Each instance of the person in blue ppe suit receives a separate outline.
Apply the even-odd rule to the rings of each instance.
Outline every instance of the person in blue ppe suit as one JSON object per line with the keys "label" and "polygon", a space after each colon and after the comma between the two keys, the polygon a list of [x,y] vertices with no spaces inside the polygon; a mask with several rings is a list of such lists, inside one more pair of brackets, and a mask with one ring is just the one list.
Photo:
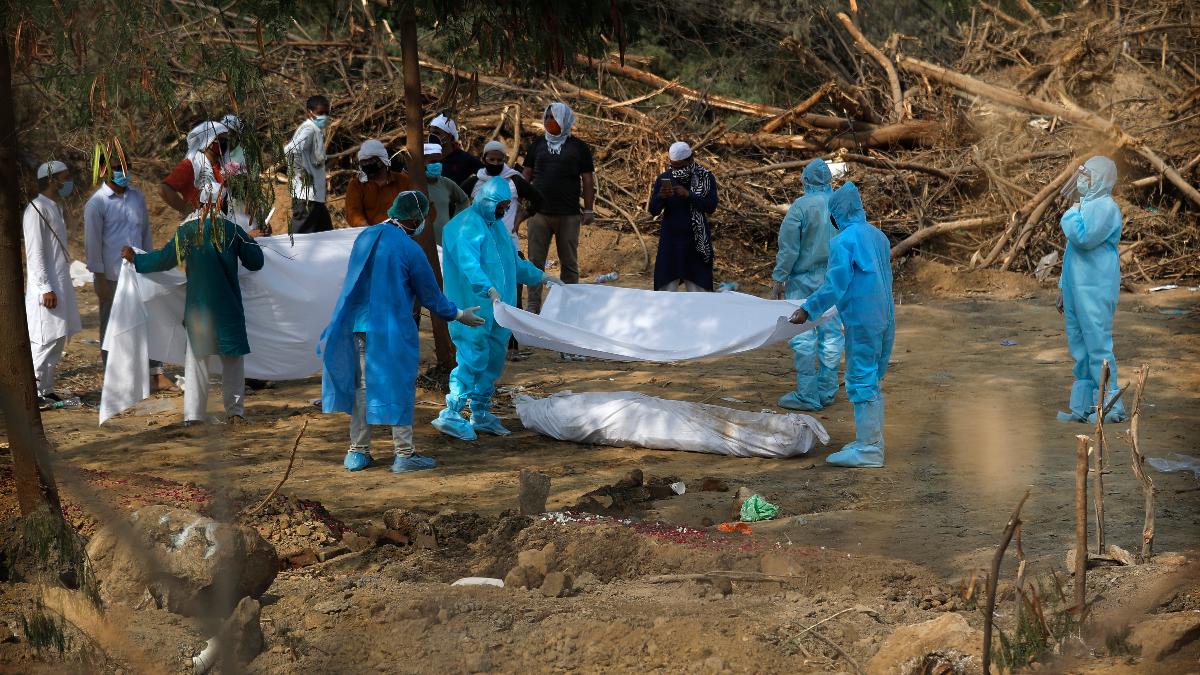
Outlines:
{"label": "person in blue ppe suit", "polygon": [[1066,421],[1094,421],[1103,361],[1107,360],[1110,368],[1109,390],[1104,405],[1113,404],[1104,421],[1119,422],[1126,418],[1126,411],[1118,398],[1117,367],[1112,344],[1112,324],[1117,305],[1120,286],[1119,244],[1123,218],[1119,207],[1110,194],[1118,176],[1115,163],[1109,157],[1093,156],[1078,169],[1075,184],[1079,200],[1061,216],[1060,225],[1067,240],[1059,286],[1062,294],[1060,312],[1064,313],[1068,348],[1075,361],[1073,372],[1075,380],[1070,393],[1070,412],[1059,412],[1058,419]]}
{"label": "person in blue ppe suit", "polygon": [[831,306],[836,306],[844,324],[846,344],[846,392],[854,407],[856,439],[826,459],[831,465],[851,467],[882,467],[884,460],[884,397],[879,384],[885,375],[893,344],[895,329],[889,242],[883,233],[867,221],[859,192],[854,183],[848,182],[833,193],[830,202],[830,214],[840,232],[831,240],[828,266],[824,281],[791,317],[792,323],[804,323],[811,317],[818,317]]}
{"label": "person in blue ppe suit", "polygon": [[412,423],[419,350],[417,326],[412,319],[414,303],[418,303],[445,320],[459,322],[454,325],[479,326],[485,322],[474,313],[479,307],[460,309],[440,292],[432,269],[419,245],[412,238],[422,227],[429,210],[429,198],[417,191],[405,191],[398,195],[388,213],[389,220],[364,229],[355,239],[341,293],[318,347],[323,363],[322,384],[323,412],[350,412],[350,448],[343,463],[350,472],[364,469],[373,462],[370,451],[370,424],[391,425],[395,455],[391,471],[399,473],[434,468],[436,459],[414,453]]}
{"label": "person in blue ppe suit", "polygon": [[[450,332],[457,351],[457,365],[450,375],[450,391],[446,398],[447,406],[432,423],[441,432],[463,440],[476,440],[478,431],[502,436],[510,433],[491,412],[493,391],[505,363],[510,332],[495,322],[492,303],[515,304],[517,285],[562,285],[557,277],[550,276],[527,260],[520,259],[503,220],[513,198],[507,179],[497,177],[488,181],[479,191],[472,205],[451,219],[443,228],[443,269],[445,293],[455,304],[484,304],[480,315],[485,321],[483,328],[470,330],[456,324],[450,325]],[[462,413],[469,402],[471,415],[469,425]]]}
{"label": "person in blue ppe suit", "polygon": [[[804,300],[820,287],[825,278],[829,258],[830,242],[836,232],[830,218],[829,205],[832,175],[825,161],[817,157],[803,168],[804,195],[793,202],[781,224],[778,240],[777,260],[773,273],[772,299]],[[815,329],[796,336],[790,340],[796,374],[796,388],[778,399],[778,405],[787,409],[812,411],[819,410],[832,403],[838,389],[838,372],[844,348],[844,339],[840,317],[835,317]]]}

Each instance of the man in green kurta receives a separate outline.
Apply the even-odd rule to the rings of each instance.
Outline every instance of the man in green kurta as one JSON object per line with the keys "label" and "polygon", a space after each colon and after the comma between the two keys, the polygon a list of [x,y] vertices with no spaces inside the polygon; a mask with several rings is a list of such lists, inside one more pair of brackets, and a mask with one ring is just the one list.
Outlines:
{"label": "man in green kurta", "polygon": [[264,255],[252,235],[222,216],[212,203],[216,199],[211,191],[205,190],[201,199],[210,201],[181,224],[173,238],[157,251],[137,254],[127,246],[123,251],[123,257],[133,263],[138,273],[162,272],[184,263],[187,283],[184,323],[188,335],[185,362],[184,424],[206,420],[210,355],[221,358],[223,399],[227,420],[231,423],[244,422],[244,355],[250,352],[238,274],[238,263],[251,271],[261,270],[264,263]]}

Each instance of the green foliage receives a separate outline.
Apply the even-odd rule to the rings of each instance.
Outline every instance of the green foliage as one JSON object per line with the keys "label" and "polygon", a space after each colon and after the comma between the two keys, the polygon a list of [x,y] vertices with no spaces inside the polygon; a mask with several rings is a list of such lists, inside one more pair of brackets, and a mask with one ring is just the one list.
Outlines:
{"label": "green foliage", "polygon": [[1020,669],[1050,653],[1057,653],[1070,637],[1078,635],[1081,626],[1078,613],[1074,611],[1059,588],[1047,595],[1043,583],[1039,582],[1027,592],[1018,590],[1018,606],[1015,626],[1010,635],[998,628],[999,644],[992,656],[1001,670],[1010,672]]}
{"label": "green foliage", "polygon": [[57,619],[46,611],[40,600],[29,617],[22,613],[19,618],[25,638],[33,649],[38,652],[52,648],[62,655],[71,645],[70,639],[65,633],[66,622],[62,619]]}
{"label": "green foliage", "polygon": [[[454,55],[502,69],[512,69],[528,73],[560,72],[573,66],[577,54],[597,56],[611,50],[623,52],[627,44],[638,35],[640,27],[632,0],[588,0],[580,2],[563,2],[559,0],[466,0],[455,2],[444,0],[418,0],[416,4],[419,24],[434,30],[446,49]],[[402,3],[395,2],[382,15],[394,22],[399,21]]]}
{"label": "green foliage", "polygon": [[79,534],[58,514],[52,513],[47,507],[30,513],[22,519],[22,530],[19,545],[23,550],[10,552],[13,560],[21,559],[42,561],[49,567],[54,567],[61,583],[70,588],[78,588],[96,606],[100,605],[99,585]]}

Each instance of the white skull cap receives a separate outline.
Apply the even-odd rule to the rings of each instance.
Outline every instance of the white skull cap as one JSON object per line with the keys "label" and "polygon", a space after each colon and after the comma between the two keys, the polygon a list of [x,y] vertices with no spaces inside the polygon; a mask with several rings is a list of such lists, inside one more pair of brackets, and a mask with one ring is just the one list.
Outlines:
{"label": "white skull cap", "polygon": [[686,159],[692,155],[692,151],[690,146],[687,142],[679,141],[672,144],[669,149],[668,154],[671,161],[678,161]]}

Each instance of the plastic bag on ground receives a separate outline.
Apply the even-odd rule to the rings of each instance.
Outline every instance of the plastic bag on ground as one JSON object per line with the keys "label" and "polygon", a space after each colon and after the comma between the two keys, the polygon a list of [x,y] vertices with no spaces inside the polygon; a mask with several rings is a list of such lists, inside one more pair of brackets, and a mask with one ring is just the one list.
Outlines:
{"label": "plastic bag on ground", "polygon": [[811,416],[797,413],[784,414],[747,412],[719,406],[661,399],[634,392],[605,392],[583,393],[561,392],[547,398],[537,399],[522,395],[514,399],[518,415],[525,427],[556,439],[581,443],[617,446],[635,446],[664,450],[682,450],[737,457],[783,458],[806,454],[819,441],[824,445],[830,438],[821,423]]}
{"label": "plastic bag on ground", "polygon": [[1168,472],[1185,471],[1190,472],[1196,477],[1200,478],[1200,459],[1185,456],[1178,453],[1173,453],[1167,458],[1147,458],[1145,462],[1160,472]]}
{"label": "plastic bag on ground", "polygon": [[754,522],[772,519],[778,515],[779,511],[778,507],[768,502],[758,494],[754,494],[743,502],[740,512],[740,520],[743,522]]}

